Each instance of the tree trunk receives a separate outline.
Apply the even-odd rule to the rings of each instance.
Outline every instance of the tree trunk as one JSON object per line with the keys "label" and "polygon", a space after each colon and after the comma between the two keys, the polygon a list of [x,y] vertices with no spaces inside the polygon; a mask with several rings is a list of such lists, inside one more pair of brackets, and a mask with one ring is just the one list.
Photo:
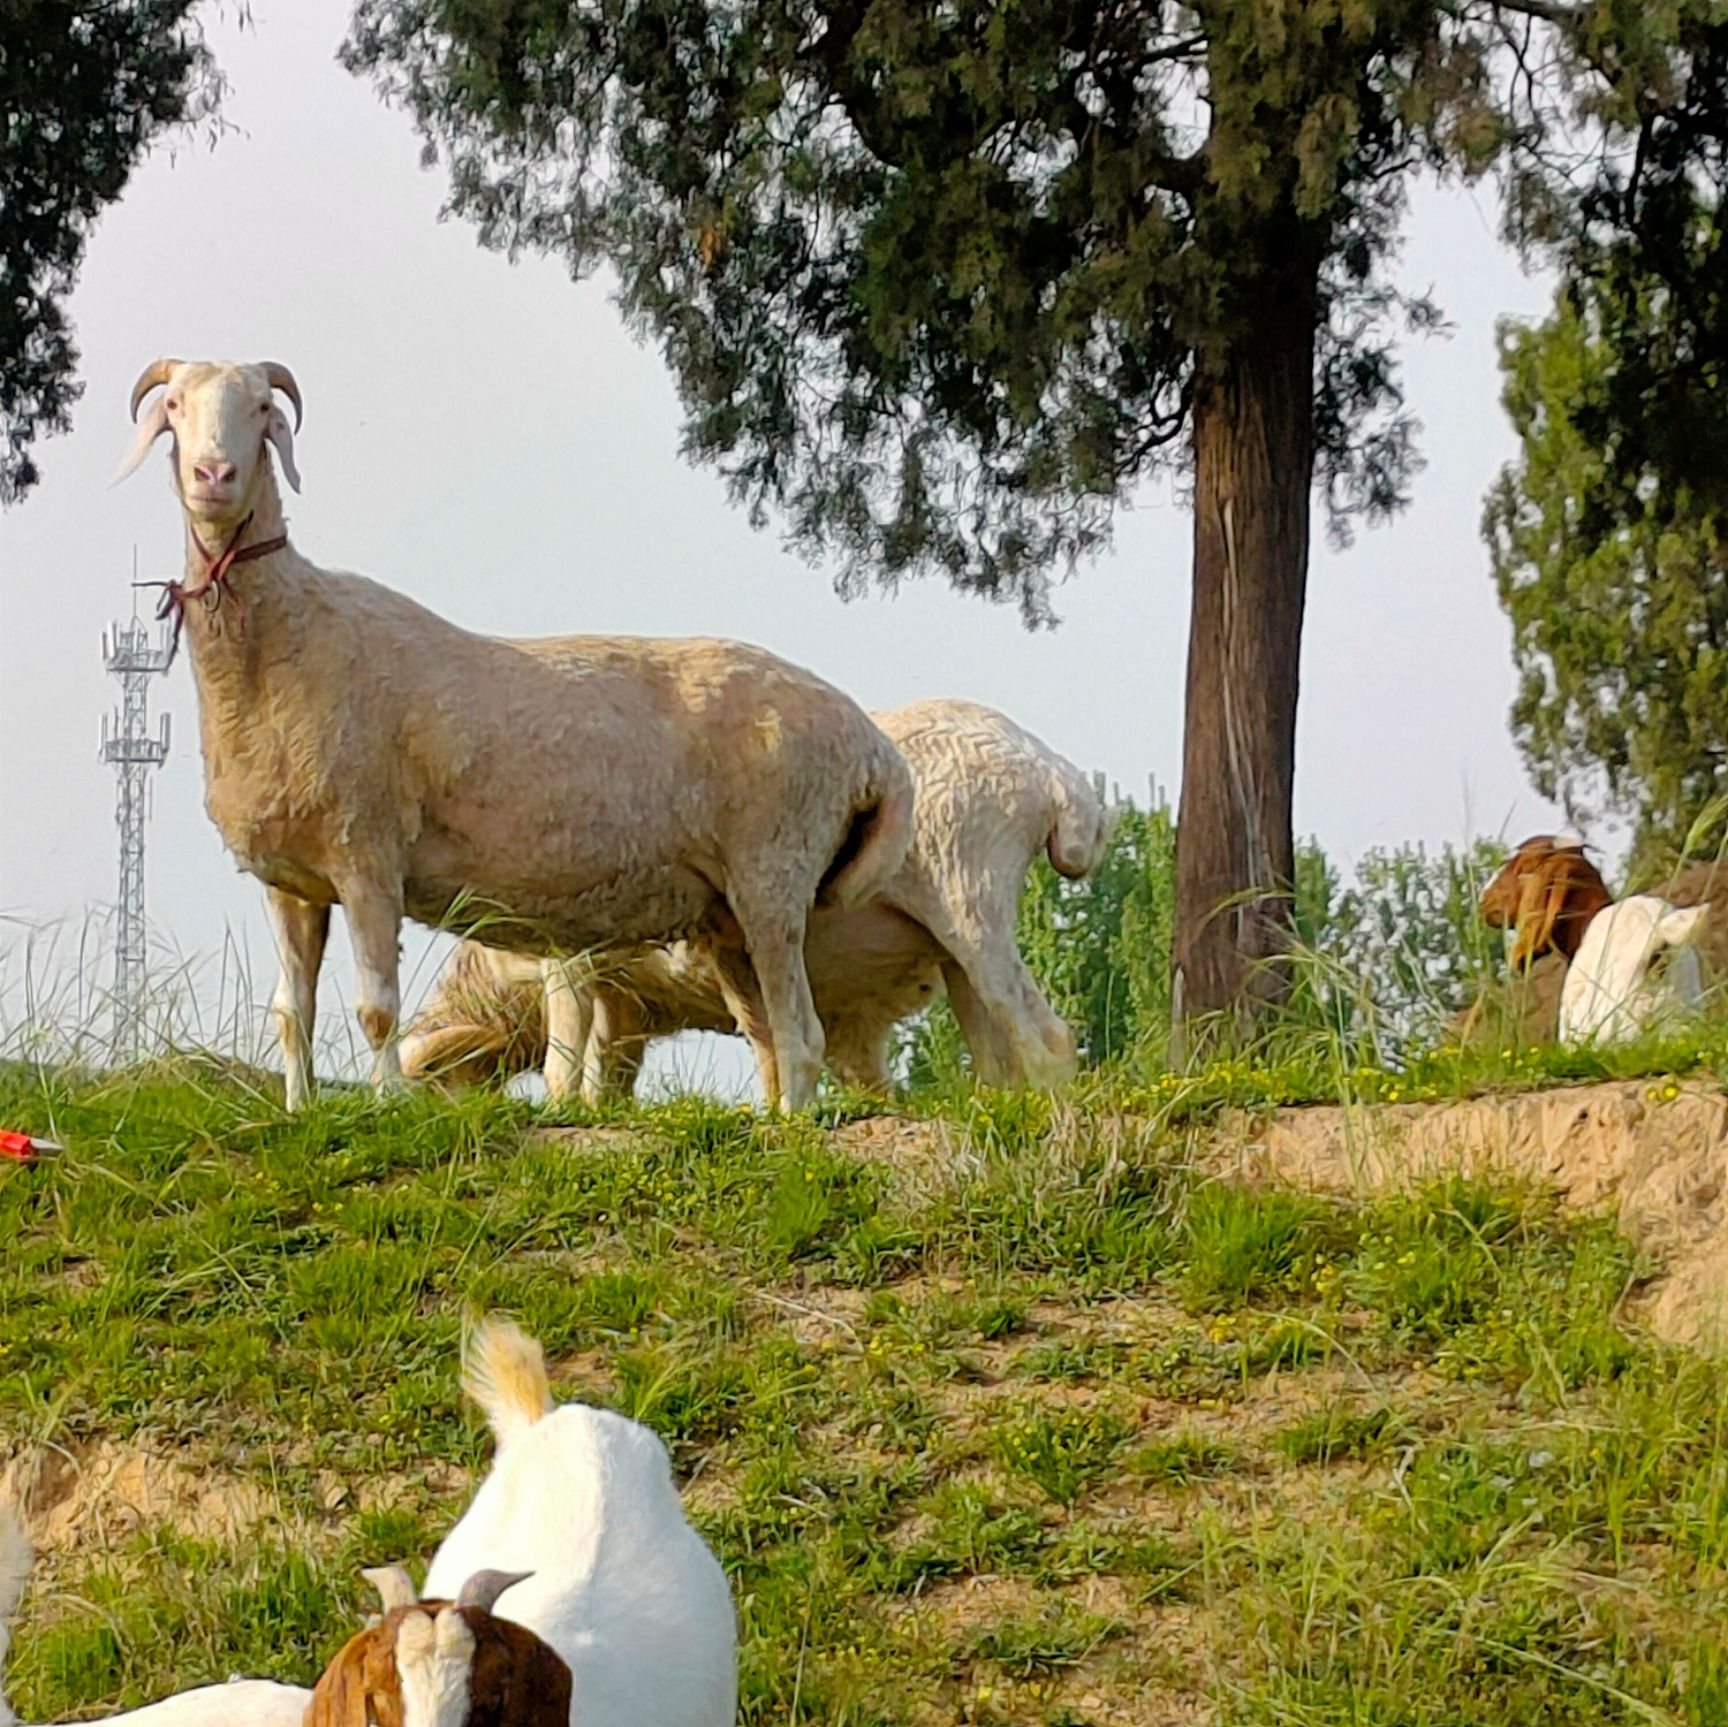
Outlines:
{"label": "tree trunk", "polygon": [[1186,1047],[1185,1024],[1202,1020],[1237,1036],[1288,989],[1287,969],[1275,962],[1287,942],[1293,869],[1292,792],[1301,635],[1307,579],[1314,444],[1315,297],[1287,280],[1238,326],[1246,334],[1197,381],[1192,415],[1195,456],[1193,587],[1173,944],[1174,1039],[1178,1057]]}

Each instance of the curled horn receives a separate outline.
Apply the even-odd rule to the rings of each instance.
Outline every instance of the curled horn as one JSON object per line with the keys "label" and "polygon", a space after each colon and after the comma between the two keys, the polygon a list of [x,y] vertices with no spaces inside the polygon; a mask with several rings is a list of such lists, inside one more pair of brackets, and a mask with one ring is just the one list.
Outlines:
{"label": "curled horn", "polygon": [[295,431],[299,431],[303,418],[303,404],[298,386],[290,370],[279,362],[263,362],[262,368],[272,389],[280,391],[290,399],[296,410]]}
{"label": "curled horn", "polygon": [[400,1607],[415,1605],[418,1600],[418,1592],[405,1568],[401,1564],[364,1570],[361,1576],[377,1590],[386,1614]]}
{"label": "curled horn", "polygon": [[533,1576],[531,1571],[513,1573],[490,1569],[475,1572],[462,1586],[457,1598],[457,1606],[474,1607],[490,1612],[503,1592]]}
{"label": "curled horn", "polygon": [[167,383],[174,367],[180,363],[172,358],[161,358],[146,367],[133,387],[130,402],[130,418],[136,422],[140,405],[144,397],[150,391]]}

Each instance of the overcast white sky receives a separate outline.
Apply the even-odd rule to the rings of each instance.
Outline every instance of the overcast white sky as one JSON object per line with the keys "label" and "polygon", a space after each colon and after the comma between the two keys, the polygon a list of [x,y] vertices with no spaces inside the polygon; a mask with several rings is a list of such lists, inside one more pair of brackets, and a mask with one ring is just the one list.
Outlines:
{"label": "overcast white sky", "polygon": [[[1143,798],[1149,777],[1175,793],[1179,772],[1189,550],[1188,516],[1151,495],[1120,519],[1114,550],[1059,591],[1060,629],[1029,635],[1014,613],[927,583],[844,605],[827,580],[727,505],[719,478],[679,460],[676,396],[657,354],[632,345],[600,281],[574,285],[555,264],[482,253],[465,225],[438,222],[443,175],[421,170],[410,124],[335,64],[348,0],[253,0],[254,30],[214,26],[210,41],[233,85],[227,114],[243,131],[152,158],[98,225],[72,306],[87,388],[70,435],[41,445],[42,485],[0,522],[0,975],[0,1014],[17,1015],[24,932],[58,929],[63,953],[116,892],[112,773],[96,760],[100,719],[116,694],[99,661],[102,629],[129,612],[133,549],[145,578],[176,574],[182,541],[161,457],[114,490],[107,483],[128,441],[127,392],[140,367],[159,355],[281,359],[295,370],[307,402],[290,528],[304,553],[394,584],[466,626],[495,633],[716,633],[756,641],[817,670],[873,708],[938,693],[998,704],[1065,753]],[[1406,375],[1428,462],[1409,513],[1339,554],[1315,545],[1304,658],[1296,806],[1298,831],[1317,835],[1341,863],[1378,844],[1531,831],[1556,818],[1527,785],[1508,734],[1509,631],[1494,597],[1478,528],[1483,491],[1513,445],[1499,402],[1492,329],[1501,314],[1540,314],[1549,296],[1496,243],[1493,193],[1423,192],[1410,220],[1404,280],[1436,291],[1457,333],[1409,348]],[[207,999],[225,946],[249,954],[257,1025],[275,975],[260,886],[237,873],[204,814],[190,671],[178,663],[153,698],[173,718],[174,750],[156,779],[147,892],[158,941],[207,960]],[[346,935],[335,938],[325,1012],[349,997]],[[409,940],[406,967],[428,982],[425,942]]]}

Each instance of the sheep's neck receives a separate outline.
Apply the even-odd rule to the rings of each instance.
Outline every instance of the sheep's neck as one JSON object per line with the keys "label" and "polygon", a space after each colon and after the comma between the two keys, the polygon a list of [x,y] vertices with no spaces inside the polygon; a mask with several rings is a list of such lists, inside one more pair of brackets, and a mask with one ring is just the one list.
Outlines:
{"label": "sheep's neck", "polygon": [[[283,561],[294,556],[286,541],[282,510],[272,477],[265,473],[249,502],[249,513],[215,529],[187,521],[186,575],[180,586],[184,633],[190,647],[201,704],[207,717],[228,725],[242,719],[249,704],[249,687],[258,669],[257,638],[278,632],[282,622],[275,590]],[[216,584],[210,575],[226,551],[237,555]]]}

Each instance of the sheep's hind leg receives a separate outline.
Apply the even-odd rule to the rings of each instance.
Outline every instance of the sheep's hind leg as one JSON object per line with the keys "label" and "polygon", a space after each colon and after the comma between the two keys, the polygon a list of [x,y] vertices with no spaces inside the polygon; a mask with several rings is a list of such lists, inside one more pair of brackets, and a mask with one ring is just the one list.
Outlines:
{"label": "sheep's hind leg", "polygon": [[374,1055],[372,1078],[374,1090],[380,1094],[403,1085],[397,1038],[400,1009],[399,977],[401,908],[393,897],[370,888],[342,895],[357,971],[356,1017]]}
{"label": "sheep's hind leg", "polygon": [[327,939],[331,911],[274,888],[267,889],[269,911],[279,953],[281,971],[272,1004],[284,1064],[286,1108],[296,1110],[312,1099],[315,1086],[312,1057],[317,982]]}
{"label": "sheep's hind leg", "polygon": [[1001,952],[977,947],[943,965],[951,1002],[973,1056],[975,1075],[989,1085],[1052,1088],[1071,1080],[1077,1067],[1073,1035],[1048,1002],[1016,950]]}
{"label": "sheep's hind leg", "polygon": [[767,1105],[793,1111],[813,1102],[823,1065],[825,1042],[823,1028],[816,1012],[804,960],[805,918],[778,910],[766,912],[733,904],[742,931],[753,988],[749,993],[766,1022],[766,1040],[751,1031],[733,1001],[733,987],[727,980],[735,961],[733,950],[725,949],[721,975],[729,1006],[754,1043]]}
{"label": "sheep's hind leg", "polygon": [[750,958],[742,948],[728,944],[714,948],[712,958],[724,1001],[738,1031],[750,1044],[764,1105],[768,1109],[776,1108],[780,1093],[779,1071],[771,1025]]}
{"label": "sheep's hind leg", "polygon": [[579,1094],[593,1020],[594,998],[591,982],[592,968],[585,956],[546,958],[541,963],[548,1042],[543,1074],[549,1098],[556,1101]]}

